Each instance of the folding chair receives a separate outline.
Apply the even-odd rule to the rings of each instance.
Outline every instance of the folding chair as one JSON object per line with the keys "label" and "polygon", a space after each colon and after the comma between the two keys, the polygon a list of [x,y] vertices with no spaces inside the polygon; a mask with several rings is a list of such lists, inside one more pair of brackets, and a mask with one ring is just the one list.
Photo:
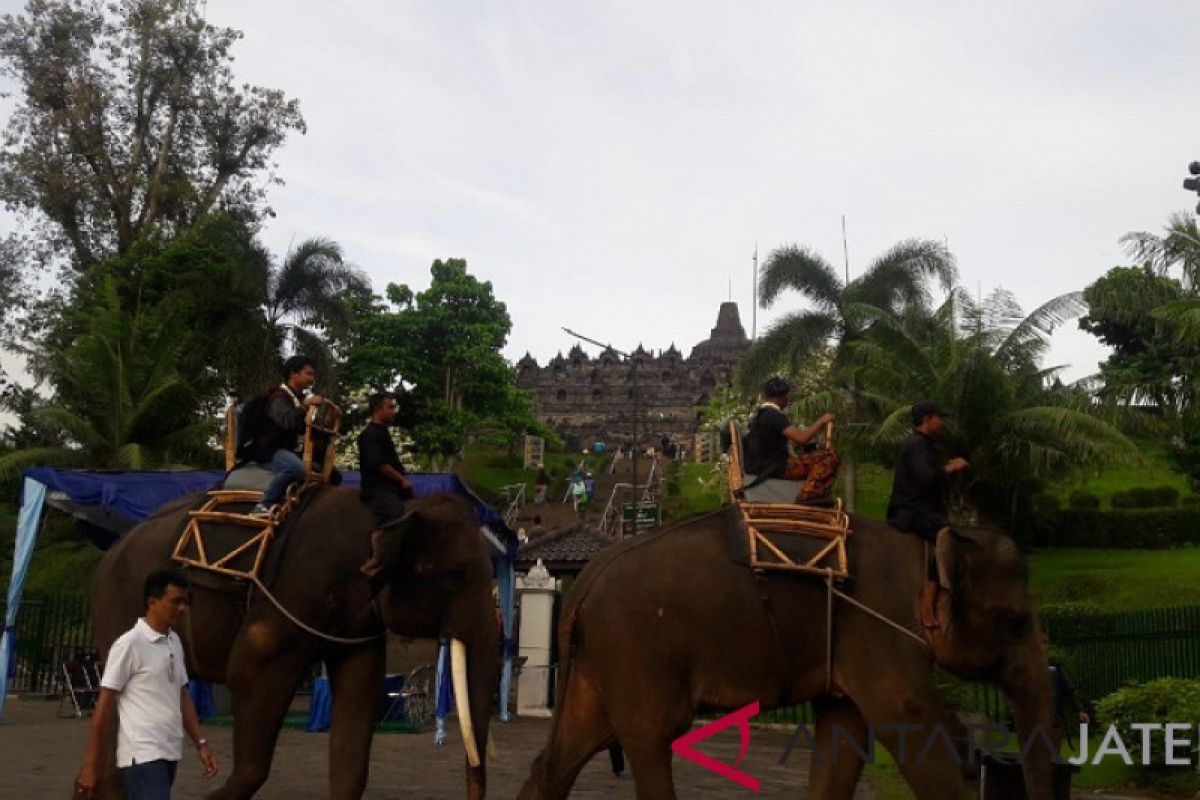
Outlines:
{"label": "folding chair", "polygon": [[[82,718],[93,711],[97,702],[99,693],[98,683],[95,687],[88,673],[87,667],[82,661],[72,660],[61,665],[64,682],[58,713],[58,717],[69,717]],[[74,712],[65,714],[63,710],[69,697]]]}

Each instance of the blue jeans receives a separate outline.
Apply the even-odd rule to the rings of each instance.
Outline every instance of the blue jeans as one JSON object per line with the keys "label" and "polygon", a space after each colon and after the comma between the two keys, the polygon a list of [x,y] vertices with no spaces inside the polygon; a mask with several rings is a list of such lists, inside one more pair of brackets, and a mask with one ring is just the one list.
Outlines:
{"label": "blue jeans", "polygon": [[274,454],[269,464],[265,464],[275,475],[263,493],[262,504],[270,506],[281,501],[289,485],[303,478],[305,473],[303,460],[295,454],[285,449],[278,449]]}
{"label": "blue jeans", "polygon": [[178,762],[161,759],[153,761],[134,764],[130,767],[121,770],[124,780],[128,800],[169,800],[171,789],[175,776]]}

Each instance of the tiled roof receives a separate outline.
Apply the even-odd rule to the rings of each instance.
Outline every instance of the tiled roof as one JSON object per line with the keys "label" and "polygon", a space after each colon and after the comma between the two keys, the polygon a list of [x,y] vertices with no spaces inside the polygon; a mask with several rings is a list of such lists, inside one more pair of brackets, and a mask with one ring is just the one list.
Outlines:
{"label": "tiled roof", "polygon": [[534,564],[539,559],[546,563],[577,563],[582,566],[603,549],[616,543],[616,540],[594,527],[581,524],[576,524],[533,539],[520,547],[518,551],[518,568]]}

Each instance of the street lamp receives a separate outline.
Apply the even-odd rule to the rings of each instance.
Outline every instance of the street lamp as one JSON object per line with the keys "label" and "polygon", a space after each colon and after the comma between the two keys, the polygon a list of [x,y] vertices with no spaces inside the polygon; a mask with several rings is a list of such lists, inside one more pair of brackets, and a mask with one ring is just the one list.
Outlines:
{"label": "street lamp", "polygon": [[[1194,176],[1183,181],[1183,188],[1188,191],[1195,192],[1200,196],[1200,161],[1194,161],[1189,164],[1188,170],[1191,176]],[[1200,216],[1200,202],[1196,207],[1196,213]]]}
{"label": "street lamp", "polygon": [[561,329],[573,337],[605,349],[610,350],[617,355],[626,359],[630,363],[633,400],[632,417],[632,445],[631,449],[632,467],[632,501],[634,509],[634,529],[636,534],[638,511],[640,504],[638,494],[638,460],[639,456],[638,437],[638,421],[640,410],[640,387],[638,377],[638,365],[634,356],[616,349],[610,344],[605,344],[564,327]]}

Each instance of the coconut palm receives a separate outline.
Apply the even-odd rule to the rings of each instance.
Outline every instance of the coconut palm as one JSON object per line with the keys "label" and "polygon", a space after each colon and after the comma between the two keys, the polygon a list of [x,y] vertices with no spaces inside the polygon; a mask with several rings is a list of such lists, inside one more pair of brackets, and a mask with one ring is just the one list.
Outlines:
{"label": "coconut palm", "polygon": [[344,334],[351,324],[362,297],[371,295],[369,282],[361,272],[345,262],[339,244],[327,239],[318,237],[305,240],[286,254],[282,262],[276,265],[265,249],[259,248],[257,267],[265,272],[265,294],[262,307],[262,324],[266,332],[248,372],[238,377],[238,393],[257,391],[276,380],[279,361],[288,353],[301,352],[313,358],[325,381],[336,360],[329,340]]}
{"label": "coconut palm", "polygon": [[27,466],[47,464],[125,469],[165,468],[186,463],[194,464],[213,458],[208,442],[216,426],[200,416],[199,399],[176,369],[181,350],[179,334],[168,324],[139,309],[124,311],[112,281],[103,288],[103,297],[86,331],[71,347],[54,356],[52,370],[56,382],[54,403],[31,411],[26,419],[35,426],[54,431],[62,446],[26,448],[0,457],[0,477],[11,477]]}
{"label": "coconut palm", "polygon": [[847,350],[866,405],[876,420],[869,437],[876,454],[886,461],[911,429],[909,413],[915,399],[932,399],[953,409],[946,445],[950,452],[965,455],[973,465],[958,493],[965,506],[1012,526],[1023,495],[1035,482],[1062,478],[1073,470],[1099,466],[1121,457],[1136,457],[1135,446],[1114,426],[1100,415],[1089,393],[1056,380],[1059,367],[1043,368],[1039,365],[1053,329],[1087,310],[1080,292],[1054,298],[1022,318],[986,326],[980,321],[1006,318],[977,307],[960,288],[923,324],[907,323],[889,315],[877,315]]}
{"label": "coconut palm", "polygon": [[1200,229],[1193,214],[1177,213],[1170,216],[1162,235],[1146,232],[1131,232],[1121,238],[1127,253],[1139,264],[1147,265],[1164,274],[1177,266],[1181,269],[1184,286],[1194,290],[1200,287]]}
{"label": "coconut palm", "polygon": [[769,308],[787,291],[797,292],[812,307],[785,315],[757,340],[739,364],[738,383],[743,392],[752,395],[769,375],[779,373],[794,375],[809,373],[818,353],[832,347],[830,379],[825,390],[797,399],[796,409],[807,417],[832,409],[840,418],[839,434],[847,508],[855,509],[856,475],[854,455],[860,447],[857,394],[853,374],[843,370],[847,354],[846,344],[856,339],[872,320],[885,316],[896,319],[927,317],[930,304],[929,283],[932,279],[949,288],[956,275],[954,259],[942,243],[917,239],[902,241],[874,260],[860,276],[845,283],[831,263],[809,248],[795,244],[774,249],[764,264],[759,291],[762,307]]}

